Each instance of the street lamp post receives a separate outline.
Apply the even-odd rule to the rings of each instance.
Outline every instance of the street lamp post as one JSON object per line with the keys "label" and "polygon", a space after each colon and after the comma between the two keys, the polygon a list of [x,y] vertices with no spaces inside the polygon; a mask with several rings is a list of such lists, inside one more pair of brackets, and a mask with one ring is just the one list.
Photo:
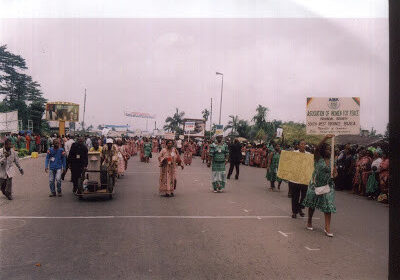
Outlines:
{"label": "street lamp post", "polygon": [[216,75],[221,75],[222,77],[221,92],[220,101],[220,105],[219,120],[219,125],[221,125],[221,116],[222,106],[222,102],[223,86],[223,77],[224,77],[223,73],[217,72],[216,71]]}

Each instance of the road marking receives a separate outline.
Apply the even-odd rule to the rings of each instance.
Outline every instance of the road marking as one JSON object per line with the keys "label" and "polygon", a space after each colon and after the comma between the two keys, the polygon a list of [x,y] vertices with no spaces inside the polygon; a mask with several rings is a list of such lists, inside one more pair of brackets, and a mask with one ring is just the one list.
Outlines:
{"label": "road marking", "polygon": [[305,246],[306,249],[310,251],[318,251],[321,249],[317,248],[313,249],[308,247],[309,246]]}
{"label": "road marking", "polygon": [[[132,171],[128,172],[125,172],[125,174],[160,174],[160,172],[146,171]],[[192,175],[190,176],[197,175],[211,175],[211,173],[191,173],[181,172],[177,174],[182,175]]]}
{"label": "road marking", "polygon": [[284,216],[142,216],[138,215],[136,216],[0,216],[0,220],[15,219],[290,219],[292,218],[286,215]]}
{"label": "road marking", "polygon": [[278,231],[279,233],[285,237],[288,237],[288,234],[292,234],[290,233],[285,233],[281,231]]}

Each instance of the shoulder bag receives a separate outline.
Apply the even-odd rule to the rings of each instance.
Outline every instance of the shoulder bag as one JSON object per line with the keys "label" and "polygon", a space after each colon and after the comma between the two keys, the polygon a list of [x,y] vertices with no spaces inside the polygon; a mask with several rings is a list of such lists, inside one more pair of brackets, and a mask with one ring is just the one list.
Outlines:
{"label": "shoulder bag", "polygon": [[[330,188],[329,184],[326,184],[326,185],[318,187],[315,187],[315,194],[317,195],[321,195],[326,194],[330,192]],[[313,178],[314,186],[315,184],[315,174]]]}

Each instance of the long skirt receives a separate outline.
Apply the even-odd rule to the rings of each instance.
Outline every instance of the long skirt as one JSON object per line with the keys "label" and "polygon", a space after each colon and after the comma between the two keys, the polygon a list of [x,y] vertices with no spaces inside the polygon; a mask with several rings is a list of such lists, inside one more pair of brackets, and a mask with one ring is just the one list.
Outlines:
{"label": "long skirt", "polygon": [[224,171],[212,171],[212,185],[214,190],[223,189],[225,188],[226,180],[226,172]]}
{"label": "long skirt", "polygon": [[245,159],[245,165],[249,165],[250,159],[250,153],[248,152],[246,152]]}
{"label": "long skirt", "polygon": [[118,175],[123,175],[125,170],[125,161],[122,155],[120,154],[118,154]]}
{"label": "long skirt", "polygon": [[160,195],[170,194],[174,192],[174,189],[176,185],[176,167],[173,165],[163,165],[160,169],[159,187],[159,191]]}
{"label": "long skirt", "polygon": [[184,155],[184,164],[187,165],[191,165],[192,161],[192,153],[190,152],[185,152]]}
{"label": "long skirt", "polygon": [[203,150],[201,156],[201,158],[203,161],[206,160],[207,155],[207,151],[205,150]]}

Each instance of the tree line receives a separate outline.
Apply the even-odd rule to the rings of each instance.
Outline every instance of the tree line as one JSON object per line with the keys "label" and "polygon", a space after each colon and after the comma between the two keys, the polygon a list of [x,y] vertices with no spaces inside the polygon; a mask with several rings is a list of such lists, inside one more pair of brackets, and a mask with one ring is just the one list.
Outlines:
{"label": "tree line", "polygon": [[26,60],[19,55],[14,54],[7,50],[7,46],[3,44],[0,48],[0,95],[4,96],[0,104],[0,112],[6,112],[18,110],[18,116],[22,123],[23,128],[28,128],[28,120],[31,120],[33,125],[33,131],[36,133],[40,133],[49,129],[48,123],[41,119],[45,110],[45,105],[47,101],[43,96],[43,93],[38,82],[33,80],[31,76],[25,73],[27,69]]}

